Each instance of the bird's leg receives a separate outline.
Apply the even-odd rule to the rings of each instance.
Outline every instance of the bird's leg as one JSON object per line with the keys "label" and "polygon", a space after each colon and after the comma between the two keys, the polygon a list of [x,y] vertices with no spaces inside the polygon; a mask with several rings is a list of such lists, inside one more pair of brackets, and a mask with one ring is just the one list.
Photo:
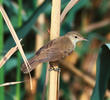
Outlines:
{"label": "bird's leg", "polygon": [[61,70],[61,68],[56,67],[58,68],[52,67],[51,68],[50,66],[49,71],[55,71],[60,72]]}
{"label": "bird's leg", "polygon": [[55,62],[49,62],[50,66],[49,71],[53,71],[51,70],[60,72],[61,70],[62,69],[54,66],[57,66],[57,63]]}
{"label": "bird's leg", "polygon": [[50,66],[49,71],[55,70],[53,69],[55,68]]}

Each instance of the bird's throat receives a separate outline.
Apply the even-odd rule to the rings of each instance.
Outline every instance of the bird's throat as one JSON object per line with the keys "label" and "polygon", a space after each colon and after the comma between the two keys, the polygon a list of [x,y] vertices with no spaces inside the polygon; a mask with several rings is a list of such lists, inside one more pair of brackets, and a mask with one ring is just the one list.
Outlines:
{"label": "bird's throat", "polygon": [[73,37],[69,36],[68,37],[72,43],[75,49],[77,41],[74,40]]}

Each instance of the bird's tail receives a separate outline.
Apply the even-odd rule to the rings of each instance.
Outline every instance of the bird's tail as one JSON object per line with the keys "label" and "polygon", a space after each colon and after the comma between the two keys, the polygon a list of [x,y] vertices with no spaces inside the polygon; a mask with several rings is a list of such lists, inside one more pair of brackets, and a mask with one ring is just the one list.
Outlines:
{"label": "bird's tail", "polygon": [[23,63],[21,67],[21,71],[26,74],[30,72],[34,69],[36,68],[36,67],[39,63],[39,61],[36,61],[34,58],[34,57],[28,60],[28,61],[30,65],[29,67],[28,65],[28,69],[24,63]]}

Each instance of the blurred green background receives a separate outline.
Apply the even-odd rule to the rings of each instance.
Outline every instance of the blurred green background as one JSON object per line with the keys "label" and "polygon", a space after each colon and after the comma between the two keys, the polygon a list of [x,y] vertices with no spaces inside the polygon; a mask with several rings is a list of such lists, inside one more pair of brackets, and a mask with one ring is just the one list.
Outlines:
{"label": "blurred green background", "polygon": [[[110,48],[109,44],[110,38],[110,0],[80,0],[69,12],[66,16],[64,20],[61,25],[60,35],[63,35],[70,31],[79,31],[83,36],[89,40],[88,42],[78,43],[77,47],[73,53],[68,57],[65,60],[74,67],[76,68],[85,75],[91,78],[95,81],[96,78],[96,84],[94,89],[84,80],[69,69],[63,66],[61,70],[60,85],[60,93],[59,100],[90,100],[90,98],[93,100],[110,100],[109,86],[110,82],[109,83],[110,65],[110,52],[109,48]],[[51,0],[46,0],[41,4],[37,3],[41,0],[0,0],[0,2],[3,6],[11,21],[13,26],[17,33],[19,39],[23,39],[22,42],[23,48],[27,57],[28,58],[32,57],[35,53],[35,51],[40,47],[42,40],[44,44],[49,40],[49,34],[48,30],[50,30],[51,18]],[[46,69],[47,64],[43,64],[43,68],[38,72],[39,74],[37,78],[36,71],[31,72],[33,79],[33,84],[35,90],[31,91],[29,85],[29,81],[21,84],[3,87],[0,87],[0,100],[41,100],[43,95],[44,85],[46,77]],[[23,61],[21,56],[18,50],[7,62],[0,70],[0,84],[7,82],[26,80],[29,79],[28,75],[24,75],[21,71],[20,68]],[[0,59],[7,53],[9,49],[16,45],[15,44],[7,26],[4,21],[0,13]],[[61,0],[61,12],[63,11],[64,7],[68,4],[69,0]],[[48,100],[48,83],[47,85],[45,95],[45,100]],[[104,96],[107,89],[108,95]]]}

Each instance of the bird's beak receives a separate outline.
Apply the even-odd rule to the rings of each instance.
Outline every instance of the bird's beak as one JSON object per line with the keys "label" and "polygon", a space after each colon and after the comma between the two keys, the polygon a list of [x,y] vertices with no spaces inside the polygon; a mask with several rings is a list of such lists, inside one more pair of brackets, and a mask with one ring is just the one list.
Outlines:
{"label": "bird's beak", "polygon": [[81,41],[89,41],[87,39],[83,38],[82,37]]}

